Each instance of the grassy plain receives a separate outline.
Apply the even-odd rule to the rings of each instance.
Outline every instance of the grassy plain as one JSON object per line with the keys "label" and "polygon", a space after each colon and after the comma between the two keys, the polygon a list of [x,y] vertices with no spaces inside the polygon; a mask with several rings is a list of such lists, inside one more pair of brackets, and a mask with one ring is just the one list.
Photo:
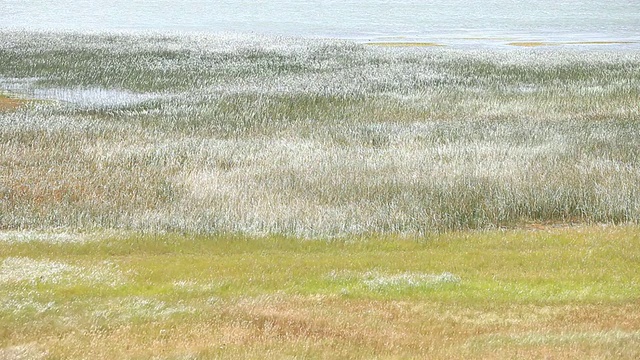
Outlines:
{"label": "grassy plain", "polygon": [[38,100],[0,110],[0,359],[125,358],[639,358],[640,352],[640,279],[637,271],[640,251],[640,54],[636,51],[560,47],[461,51],[439,47],[384,47],[343,42],[230,35],[95,35],[1,32],[0,37],[0,88]]}
{"label": "grassy plain", "polygon": [[634,359],[640,356],[640,232],[637,226],[602,227],[590,226],[533,230],[455,232],[419,237],[384,236],[325,241],[313,241],[274,236],[265,237],[116,234],[91,234],[3,232],[0,241],[0,358],[155,358],[162,359],[237,358],[374,358],[383,359],[406,358],[603,358]]}

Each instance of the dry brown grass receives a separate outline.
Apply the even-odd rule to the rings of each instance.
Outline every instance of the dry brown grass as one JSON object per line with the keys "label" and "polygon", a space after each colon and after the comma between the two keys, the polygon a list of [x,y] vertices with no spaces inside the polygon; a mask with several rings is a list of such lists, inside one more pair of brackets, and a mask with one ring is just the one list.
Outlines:
{"label": "dry brown grass", "polygon": [[125,324],[115,327],[101,327],[96,325],[77,331],[72,328],[57,334],[41,333],[36,329],[15,329],[14,340],[22,337],[26,345],[32,342],[33,336],[44,335],[37,345],[50,354],[73,358],[193,358],[263,358],[267,353],[269,358],[385,358],[421,358],[534,359],[551,357],[555,359],[596,358],[638,358],[640,354],[640,307],[634,304],[532,306],[528,305],[483,305],[471,307],[429,302],[365,300],[347,300],[334,296],[298,296],[290,297],[266,296],[216,304],[203,318],[138,324]]}
{"label": "dry brown grass", "polygon": [[0,112],[9,111],[15,110],[21,106],[25,105],[28,101],[21,99],[17,99],[8,97],[1,95],[0,96]]}
{"label": "dry brown grass", "polygon": [[550,46],[557,45],[557,44],[546,42],[542,42],[528,41],[526,42],[510,42],[506,45],[514,46],[525,47],[531,47]]}

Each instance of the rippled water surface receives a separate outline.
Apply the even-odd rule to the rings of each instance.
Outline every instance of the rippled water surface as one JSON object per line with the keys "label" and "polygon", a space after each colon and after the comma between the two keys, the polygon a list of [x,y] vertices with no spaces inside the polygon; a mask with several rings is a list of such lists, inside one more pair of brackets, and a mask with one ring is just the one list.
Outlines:
{"label": "rippled water surface", "polygon": [[532,0],[528,1],[506,0],[370,0],[366,1],[346,0],[226,0],[217,1],[199,0],[64,0],[60,1],[36,0],[0,0],[0,29],[36,29],[118,31],[145,30],[164,31],[229,32],[250,32],[309,37],[334,37],[367,40],[378,40],[392,38],[415,40],[478,40],[477,38],[537,41],[592,41],[597,40],[640,41],[640,0],[603,1],[599,0]]}

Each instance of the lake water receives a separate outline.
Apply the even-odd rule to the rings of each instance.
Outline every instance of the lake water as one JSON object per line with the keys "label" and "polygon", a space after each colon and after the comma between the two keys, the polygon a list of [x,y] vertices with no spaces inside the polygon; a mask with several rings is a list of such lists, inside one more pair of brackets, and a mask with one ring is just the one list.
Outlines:
{"label": "lake water", "polygon": [[365,1],[343,0],[174,0],[0,0],[0,29],[68,30],[89,31],[131,31],[248,32],[291,36],[345,38],[361,40],[430,41],[449,43],[461,43],[479,41],[592,41],[597,40],[640,41],[640,0],[618,0],[614,1],[592,0],[419,0],[371,0]]}

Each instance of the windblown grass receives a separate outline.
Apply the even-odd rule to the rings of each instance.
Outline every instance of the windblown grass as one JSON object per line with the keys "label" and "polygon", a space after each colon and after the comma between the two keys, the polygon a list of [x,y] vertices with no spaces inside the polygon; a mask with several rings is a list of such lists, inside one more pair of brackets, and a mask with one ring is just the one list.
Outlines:
{"label": "windblown grass", "polygon": [[[327,241],[312,241],[272,236],[268,237],[112,234],[33,232],[16,241],[16,233],[0,234],[0,358],[101,358],[110,359],[145,358],[317,358],[496,358],[601,358],[636,359],[640,354],[640,276],[637,269],[640,251],[640,229],[636,226],[618,227],[585,227],[436,234],[423,237],[364,237]],[[87,241],[66,241],[70,238]]]}
{"label": "windblown grass", "polygon": [[18,33],[0,33],[0,85],[13,92],[60,101],[39,103],[0,115],[0,229],[124,229],[202,233],[266,233],[313,237],[376,233],[424,233],[436,231],[514,227],[532,223],[637,223],[640,218],[640,120],[640,55],[636,51],[514,49],[502,51],[459,51],[437,48],[382,48],[345,42],[228,35],[204,36],[143,36]]}

